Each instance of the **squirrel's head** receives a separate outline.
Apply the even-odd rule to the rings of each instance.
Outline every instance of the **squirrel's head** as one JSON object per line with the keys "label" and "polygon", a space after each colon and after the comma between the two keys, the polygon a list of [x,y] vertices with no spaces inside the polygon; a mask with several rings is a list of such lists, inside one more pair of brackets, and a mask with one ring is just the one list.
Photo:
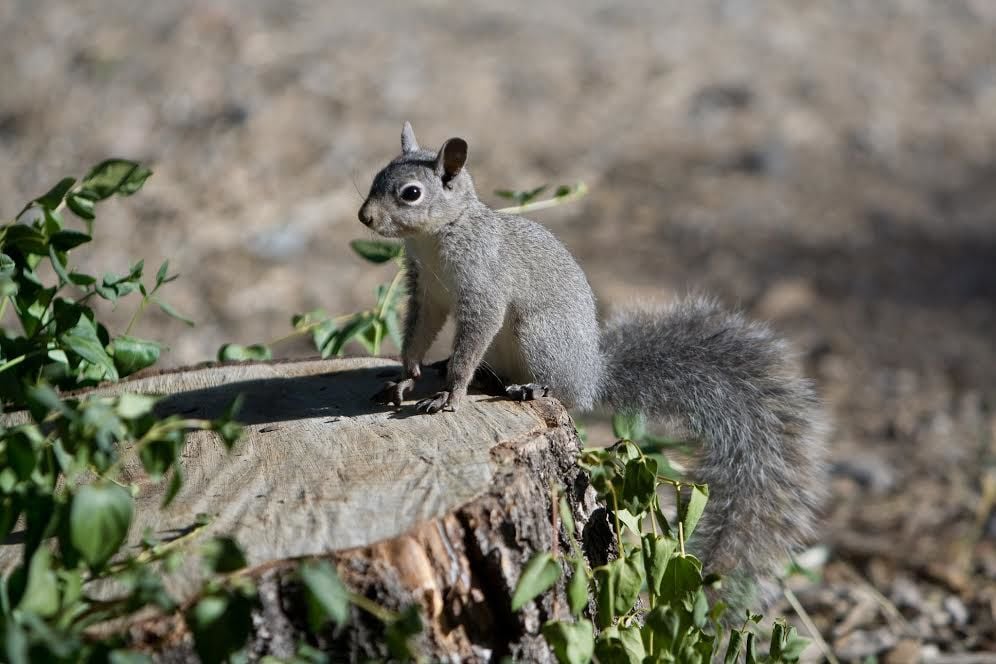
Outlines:
{"label": "squirrel's head", "polygon": [[405,122],[401,138],[402,153],[375,176],[367,198],[359,211],[359,220],[378,234],[388,237],[408,237],[433,233],[458,218],[470,202],[476,200],[473,182],[464,167],[469,147],[463,138],[449,138],[437,152],[420,148],[410,124]]}

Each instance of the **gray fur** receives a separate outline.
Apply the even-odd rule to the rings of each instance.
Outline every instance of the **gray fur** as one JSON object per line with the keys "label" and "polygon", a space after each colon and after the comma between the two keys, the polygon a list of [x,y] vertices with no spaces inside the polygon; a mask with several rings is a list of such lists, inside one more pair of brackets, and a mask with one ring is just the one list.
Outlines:
{"label": "gray fur", "polygon": [[[786,553],[812,534],[812,523],[824,489],[822,408],[809,382],[800,376],[784,343],[763,326],[722,310],[710,301],[695,297],[669,307],[646,308],[615,315],[599,330],[594,296],[583,272],[566,248],[545,228],[525,218],[493,211],[479,200],[464,164],[468,149],[463,139],[450,139],[438,153],[418,148],[409,124],[402,133],[403,153],[377,174],[358,216],[380,235],[405,239],[409,298],[403,345],[404,381],[390,384],[378,397],[398,405],[418,377],[424,355],[449,315],[456,320],[456,334],[445,391],[417,404],[425,412],[458,408],[476,368],[483,362],[513,387],[508,394],[526,398],[545,393],[546,387],[567,406],[589,411],[599,401],[621,410],[642,411],[652,418],[680,418],[705,447],[695,478],[710,485],[711,499],[693,544],[710,569],[748,580],[769,574]],[[416,204],[403,201],[401,191],[414,181],[424,190]]]}

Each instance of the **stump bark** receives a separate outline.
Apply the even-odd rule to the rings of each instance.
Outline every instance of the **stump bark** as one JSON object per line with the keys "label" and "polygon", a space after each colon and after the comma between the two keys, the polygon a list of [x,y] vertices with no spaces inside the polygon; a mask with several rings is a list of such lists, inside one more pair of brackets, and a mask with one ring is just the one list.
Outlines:
{"label": "stump bark", "polygon": [[[213,517],[198,539],[224,534],[233,536],[244,549],[261,597],[249,648],[253,660],[267,654],[289,658],[301,642],[328,652],[334,662],[387,658],[382,623],[356,607],[344,629],[309,632],[303,595],[295,572],[302,559],[316,557],[332,561],[347,587],[394,611],[416,603],[426,629],[416,640],[417,650],[430,661],[496,661],[508,655],[519,661],[553,661],[539,631],[545,620],[568,617],[563,582],[515,614],[509,602],[525,563],[538,551],[565,550],[572,545],[552,514],[551,486],[562,486],[574,515],[582,545],[593,565],[603,562],[611,545],[611,532],[585,475],[575,464],[580,445],[572,419],[553,398],[523,404],[485,395],[471,395],[456,414],[418,415],[410,402],[397,411],[371,403],[370,396],[401,369],[396,362],[376,358],[209,366],[143,377],[106,388],[101,392],[131,391],[162,395],[159,412],[195,418],[217,417],[239,393],[246,399],[237,419],[247,424],[245,436],[230,454],[212,433],[192,433],[183,453],[184,488],[168,509],[159,509],[167,483],[149,483],[137,459],[127,459],[124,478],[141,488],[128,541],[137,543],[147,528],[163,540],[189,529],[199,512]],[[189,633],[179,614],[148,616],[127,626],[131,637],[154,651],[162,662],[195,660]],[[193,601],[203,575],[197,555],[189,555],[180,571],[168,577],[167,588],[182,601]],[[431,377],[419,385],[420,395],[436,390]],[[0,552],[8,564],[17,551]]]}

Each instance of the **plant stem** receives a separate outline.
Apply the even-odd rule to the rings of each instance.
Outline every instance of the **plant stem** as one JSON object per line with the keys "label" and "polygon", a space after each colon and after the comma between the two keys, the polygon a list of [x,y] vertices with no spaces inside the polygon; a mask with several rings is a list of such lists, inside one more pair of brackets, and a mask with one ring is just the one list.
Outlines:
{"label": "plant stem", "polygon": [[331,321],[334,323],[352,318],[355,314],[345,314],[330,318],[326,318],[315,321],[290,333],[269,341],[264,345],[268,346],[272,346],[294,338],[298,336],[309,332],[327,321]]}
{"label": "plant stem", "polygon": [[799,617],[823,655],[830,664],[840,664],[829,646],[823,638],[815,624],[792,590],[782,582],[783,592],[786,598]]}
{"label": "plant stem", "polygon": [[589,191],[587,186],[583,183],[579,183],[573,191],[562,196],[550,198],[528,203],[522,205],[503,208],[496,210],[497,212],[513,214],[520,214],[555,207],[578,199],[586,195]]}
{"label": "plant stem", "polygon": [[623,549],[621,531],[621,526],[618,515],[618,504],[616,492],[613,486],[610,483],[609,487],[613,502],[613,512],[618,550],[619,557],[623,557]]}
{"label": "plant stem", "polygon": [[125,336],[129,335],[133,327],[137,322],[141,315],[144,311],[148,304],[149,300],[148,296],[144,296],[142,300],[129,322],[124,333]]}
{"label": "plant stem", "polygon": [[401,267],[392,280],[384,297],[377,311],[377,318],[383,318],[385,312],[392,299],[393,292],[405,274],[405,269]]}
{"label": "plant stem", "polygon": [[1,373],[21,363],[25,360],[30,356],[39,354],[38,352],[34,352],[21,355],[5,362],[0,366],[0,373]]}
{"label": "plant stem", "polygon": [[393,622],[399,618],[398,614],[383,607],[374,602],[365,596],[351,591],[349,595],[350,602],[385,623]]}
{"label": "plant stem", "polygon": [[160,559],[169,551],[176,548],[194,538],[209,524],[194,524],[189,530],[173,539],[155,546],[138,554],[131,561],[126,560],[109,567],[107,573],[109,576],[120,572],[127,568],[128,564],[142,564]]}

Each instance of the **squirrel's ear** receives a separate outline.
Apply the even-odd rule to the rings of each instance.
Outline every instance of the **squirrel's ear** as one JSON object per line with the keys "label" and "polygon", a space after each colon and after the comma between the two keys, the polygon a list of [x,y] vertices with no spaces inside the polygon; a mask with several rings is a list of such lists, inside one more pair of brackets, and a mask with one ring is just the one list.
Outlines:
{"label": "squirrel's ear", "polygon": [[402,152],[406,154],[417,151],[420,149],[415,137],[413,129],[410,123],[406,121],[404,124],[401,136],[401,142]]}
{"label": "squirrel's ear", "polygon": [[467,142],[461,138],[451,138],[446,141],[439,151],[436,161],[436,169],[444,181],[447,182],[456,176],[466,163],[468,148]]}

